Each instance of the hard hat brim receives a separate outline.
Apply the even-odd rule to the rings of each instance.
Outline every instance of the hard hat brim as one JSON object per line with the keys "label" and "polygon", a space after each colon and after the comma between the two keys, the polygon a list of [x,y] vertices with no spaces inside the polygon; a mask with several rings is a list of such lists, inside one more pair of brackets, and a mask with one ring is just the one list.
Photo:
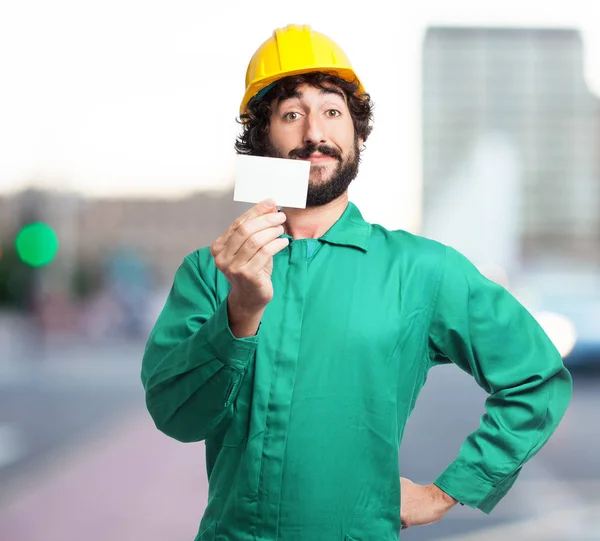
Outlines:
{"label": "hard hat brim", "polygon": [[324,67],[311,67],[300,69],[292,70],[288,72],[265,78],[258,82],[250,86],[247,90],[241,103],[239,111],[240,115],[246,113],[249,102],[263,89],[275,82],[289,76],[299,75],[312,72],[320,72],[329,73],[349,82],[357,81],[358,85],[357,94],[363,94],[365,91],[361,82],[353,70],[344,68],[323,66]]}

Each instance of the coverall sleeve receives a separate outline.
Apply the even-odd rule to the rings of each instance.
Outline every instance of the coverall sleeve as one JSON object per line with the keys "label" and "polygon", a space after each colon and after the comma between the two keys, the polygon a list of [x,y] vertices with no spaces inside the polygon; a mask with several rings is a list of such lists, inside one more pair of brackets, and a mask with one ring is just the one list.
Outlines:
{"label": "coverall sleeve", "polygon": [[213,274],[211,280],[202,275],[201,269],[209,266],[208,262],[202,263],[199,251],[186,257],[177,271],[165,305],[149,337],[142,362],[141,378],[144,387],[147,408],[157,428],[172,438],[184,442],[195,442],[208,438],[227,416],[232,407],[248,365],[254,357],[259,336],[237,339],[230,330],[227,309],[227,299],[217,302],[215,270],[205,271],[205,275]]}
{"label": "coverall sleeve", "polygon": [[490,513],[515,482],[524,464],[536,454],[551,436],[566,411],[572,395],[572,379],[558,351],[534,318],[506,289],[484,277],[466,257],[447,246],[445,265],[440,281],[429,337],[429,357],[432,365],[452,362],[471,375],[488,394],[479,428],[466,438],[457,457],[434,483],[463,504]]}

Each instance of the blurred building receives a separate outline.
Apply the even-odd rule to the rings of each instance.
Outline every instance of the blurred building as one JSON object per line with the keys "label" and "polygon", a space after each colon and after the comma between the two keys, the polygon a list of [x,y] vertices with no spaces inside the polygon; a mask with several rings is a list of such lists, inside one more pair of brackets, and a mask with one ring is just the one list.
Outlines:
{"label": "blurred building", "polygon": [[478,262],[499,264],[512,270],[522,265],[568,261],[592,266],[600,264],[600,101],[588,88],[584,79],[584,48],[579,31],[566,29],[432,27],[428,29],[424,41],[422,73],[423,89],[423,233],[461,249]]}
{"label": "blurred building", "polygon": [[3,237],[7,236],[11,230],[15,227],[16,217],[16,212],[14,206],[14,202],[11,198],[7,197],[0,197],[0,242]]}
{"label": "blurred building", "polygon": [[30,220],[44,220],[56,231],[60,245],[56,260],[43,272],[49,289],[66,287],[77,266],[83,263],[89,267],[100,268],[113,257],[125,253],[133,254],[150,267],[153,274],[159,282],[170,282],[175,271],[185,256],[196,249],[211,244],[224,229],[244,210],[239,203],[234,203],[232,192],[201,192],[177,199],[124,198],[104,199],[88,199],[64,192],[27,191],[0,197],[0,234],[6,243],[12,243],[19,228]]}
{"label": "blurred building", "polygon": [[240,212],[239,203],[234,203],[232,192],[202,192],[178,199],[88,199],[82,205],[78,225],[78,243],[81,259],[92,262],[99,254],[107,255],[120,250],[133,250],[145,261],[150,263],[160,281],[171,281],[175,271],[185,256],[200,247],[210,245],[237,216]]}

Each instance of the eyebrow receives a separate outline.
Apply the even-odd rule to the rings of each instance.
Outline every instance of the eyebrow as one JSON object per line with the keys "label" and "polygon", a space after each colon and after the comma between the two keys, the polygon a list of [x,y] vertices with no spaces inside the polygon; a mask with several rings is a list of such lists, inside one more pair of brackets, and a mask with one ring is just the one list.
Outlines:
{"label": "eyebrow", "polygon": [[[324,87],[320,89],[321,95],[332,94],[337,95],[345,101],[345,97],[344,93],[340,90],[334,87]],[[278,98],[278,105],[285,101],[289,99],[296,98],[301,99],[303,95],[300,91],[295,90],[294,92],[289,95],[283,95]]]}

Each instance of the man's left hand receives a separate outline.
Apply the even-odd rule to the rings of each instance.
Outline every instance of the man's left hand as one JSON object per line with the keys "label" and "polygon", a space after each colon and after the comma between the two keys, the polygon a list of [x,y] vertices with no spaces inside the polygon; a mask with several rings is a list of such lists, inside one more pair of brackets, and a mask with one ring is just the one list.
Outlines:
{"label": "man's left hand", "polygon": [[420,526],[434,523],[439,521],[446,513],[450,509],[459,502],[433,484],[423,486],[415,483],[405,478],[400,478],[401,484],[401,515],[402,529],[414,526]]}

